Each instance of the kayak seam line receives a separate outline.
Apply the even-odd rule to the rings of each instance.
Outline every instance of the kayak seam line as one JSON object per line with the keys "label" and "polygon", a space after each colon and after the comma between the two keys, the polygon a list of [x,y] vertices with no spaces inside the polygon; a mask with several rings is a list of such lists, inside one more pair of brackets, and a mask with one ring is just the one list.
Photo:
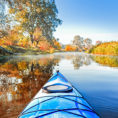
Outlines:
{"label": "kayak seam line", "polygon": [[34,107],[35,107],[35,106],[47,101],[52,99],[56,97],[52,97],[52,98],[47,99],[37,104],[36,104],[33,106],[27,109],[21,113],[21,115],[25,112]]}
{"label": "kayak seam line", "polygon": [[[80,109],[79,110],[79,106],[76,101],[75,103],[76,107],[78,108],[78,112],[82,115],[84,116]],[[76,100],[77,102],[77,97],[76,96]]]}
{"label": "kayak seam line", "polygon": [[[57,112],[61,111],[70,113],[76,115],[84,117],[82,118],[86,118],[87,117],[77,114],[76,114],[65,110],[78,110],[78,108],[72,108],[70,109],[50,109],[42,110],[38,110],[30,112],[28,112],[24,114],[23,114],[20,116],[25,115],[33,112],[42,111],[49,111],[53,110],[55,111],[44,114],[40,115],[41,117],[45,115]],[[84,109],[79,109],[84,111],[93,112],[85,109]],[[40,117],[38,116],[36,117],[34,118],[36,118]]]}
{"label": "kayak seam line", "polygon": [[[58,95],[56,96],[44,96],[35,98],[30,101],[32,101],[36,99],[47,97],[58,97]],[[72,97],[84,98],[82,96],[80,97],[80,96],[68,95],[60,95],[66,97],[67,96]]]}
{"label": "kayak seam line", "polygon": [[[58,111],[54,111],[40,116],[34,118],[37,118],[47,115],[55,113],[56,112],[60,112]],[[87,118],[78,114],[75,114],[71,112],[64,111],[62,112],[66,112],[74,115],[81,116],[81,117],[85,118]]]}
{"label": "kayak seam line", "polygon": [[79,95],[82,95],[82,97],[88,104],[95,113],[99,116],[99,115],[89,103],[83,96],[82,94],[78,89],[72,85],[73,88],[79,93],[81,94]]}
{"label": "kayak seam line", "polygon": [[57,73],[58,77],[59,76],[68,82],[68,80],[64,77],[61,75]]}
{"label": "kayak seam line", "polygon": [[38,105],[44,102],[55,98],[58,97],[72,101],[82,105],[88,108],[94,112],[91,108],[77,101],[67,98],[60,96],[54,96],[54,97],[47,99],[33,106],[21,113],[21,115],[25,112],[34,107],[37,105]]}
{"label": "kayak seam line", "polygon": [[[52,97],[50,98],[45,100],[29,108],[21,113],[22,114],[28,110],[36,106],[36,105],[40,105],[39,104],[49,100],[52,99],[54,99],[56,97],[61,97],[59,96],[43,96],[46,97]],[[70,96],[71,95],[67,95],[65,96]],[[38,98],[42,98],[44,97],[40,97]],[[34,98],[32,101],[35,100]],[[25,107],[26,108],[29,104]],[[64,96],[66,95],[62,95]],[[74,97],[76,97],[75,95]],[[37,97],[36,99],[38,99]],[[79,97],[79,96],[78,95],[78,97]],[[62,98],[63,98],[63,97],[62,96]]]}
{"label": "kayak seam line", "polygon": [[[75,102],[84,106],[88,108],[93,111],[94,110],[89,107],[79,102],[68,98],[62,97],[61,98],[67,99],[71,101]],[[60,96],[59,95],[59,97],[60,97]]]}

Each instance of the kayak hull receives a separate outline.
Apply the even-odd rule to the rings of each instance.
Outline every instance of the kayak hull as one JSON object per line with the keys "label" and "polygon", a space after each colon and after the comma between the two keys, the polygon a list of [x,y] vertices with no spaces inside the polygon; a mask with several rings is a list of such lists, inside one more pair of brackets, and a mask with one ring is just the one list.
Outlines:
{"label": "kayak hull", "polygon": [[[44,86],[36,95],[32,100],[26,107],[20,115],[19,118],[99,118],[99,117],[92,108],[86,101],[83,97],[67,80],[60,72],[57,72],[56,74],[52,76],[49,80]],[[65,90],[65,87],[62,91],[60,88],[60,85],[69,86],[70,87],[69,90],[66,90],[68,87]],[[49,87],[52,89],[50,90],[52,91],[45,91],[48,90],[44,88]],[[56,90],[53,92],[52,88],[49,86],[53,86]],[[70,88],[72,88],[71,92],[70,89]],[[55,85],[56,83],[56,87]]]}

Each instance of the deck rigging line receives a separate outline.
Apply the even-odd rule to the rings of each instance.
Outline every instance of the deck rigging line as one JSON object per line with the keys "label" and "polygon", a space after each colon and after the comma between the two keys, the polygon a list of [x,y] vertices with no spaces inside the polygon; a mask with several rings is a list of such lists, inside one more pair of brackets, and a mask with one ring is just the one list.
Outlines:
{"label": "deck rigging line", "polygon": [[[85,118],[87,118],[80,112],[81,110],[90,112],[95,113],[95,111],[94,111],[89,107],[88,106],[81,103],[75,100],[69,99],[71,98],[65,98],[68,97],[68,96],[72,98],[73,97],[78,98],[82,98],[82,97],[70,95],[63,95],[59,96],[45,96],[36,98],[32,100],[32,101],[37,99],[47,97],[52,97],[50,98],[45,100],[39,103],[32,106],[21,113],[19,117],[30,113],[41,111],[53,111],[51,112],[40,115],[37,117],[35,118],[41,117],[45,115],[48,115],[53,113],[62,111],[73,114],[73,115],[77,115],[82,117]],[[74,108],[60,109],[42,109],[34,111],[28,112],[27,113],[25,112],[36,106],[40,104],[53,99],[57,97],[72,101],[77,105],[78,104],[82,105],[90,110],[82,109],[81,109],[77,107],[78,108]],[[66,110],[79,110],[80,114],[76,114],[68,111]]]}

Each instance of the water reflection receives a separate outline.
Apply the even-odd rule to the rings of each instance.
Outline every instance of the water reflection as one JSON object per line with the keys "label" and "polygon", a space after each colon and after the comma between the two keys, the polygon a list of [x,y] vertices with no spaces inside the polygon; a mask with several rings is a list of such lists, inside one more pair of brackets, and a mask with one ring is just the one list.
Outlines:
{"label": "water reflection", "polygon": [[118,57],[112,56],[93,56],[92,58],[95,62],[104,66],[114,67],[118,67]]}
{"label": "water reflection", "polygon": [[84,65],[90,65],[91,63],[91,59],[89,55],[77,55],[76,57],[75,55],[72,61],[74,68],[74,69],[78,70],[76,69],[80,69],[78,68]]}
{"label": "water reflection", "polygon": [[16,118],[26,105],[40,89],[42,87],[52,74],[57,64],[61,62],[62,60],[66,60],[70,61],[74,68],[72,71],[80,69],[80,67],[85,66],[91,65],[93,61],[94,61],[105,66],[116,67],[118,67],[118,58],[105,56],[91,56],[86,54],[74,53],[60,53],[55,54],[42,56],[38,56],[30,57],[32,56],[26,57],[13,57],[5,58],[5,57],[0,59],[0,117],[4,118],[13,117],[11,118]]}
{"label": "water reflection", "polygon": [[[59,62],[59,59],[55,59],[52,57],[47,57],[36,59],[38,58],[24,58],[18,57],[9,60],[5,63],[0,63],[0,107],[0,117],[4,117],[6,118],[11,117],[15,117],[21,112],[23,108],[31,99],[43,85],[48,79],[52,74],[53,69],[55,65]],[[16,113],[13,111],[16,110]],[[8,114],[7,112],[8,110]]]}

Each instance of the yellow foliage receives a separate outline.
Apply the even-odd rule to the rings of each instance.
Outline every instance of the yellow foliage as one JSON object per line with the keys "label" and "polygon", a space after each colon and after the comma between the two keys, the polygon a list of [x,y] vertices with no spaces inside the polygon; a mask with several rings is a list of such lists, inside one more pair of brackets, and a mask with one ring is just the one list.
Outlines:
{"label": "yellow foliage", "polygon": [[15,25],[14,27],[14,31],[19,31],[23,29],[20,25]]}
{"label": "yellow foliage", "polygon": [[24,70],[28,67],[27,66],[26,62],[19,62],[17,64],[18,66],[18,70]]}
{"label": "yellow foliage", "polygon": [[54,53],[54,48],[50,48],[49,53]]}
{"label": "yellow foliage", "polygon": [[96,56],[92,58],[94,59],[93,60],[100,64],[104,65],[105,66],[114,67],[118,67],[118,58],[117,57],[115,58],[116,57],[104,56]]}
{"label": "yellow foliage", "polygon": [[42,9],[38,8],[35,10],[39,13],[42,11],[40,10]]}
{"label": "yellow foliage", "polygon": [[15,9],[11,8],[10,10],[9,8],[9,13],[11,14],[15,13]]}
{"label": "yellow foliage", "polygon": [[92,53],[95,54],[109,55],[118,55],[118,42],[114,42],[116,41],[112,42],[106,42],[99,45],[98,45],[91,50]]}
{"label": "yellow foliage", "polygon": [[38,40],[42,35],[42,30],[40,28],[36,28],[34,33],[33,33],[35,40]]}
{"label": "yellow foliage", "polygon": [[27,22],[28,20],[25,16],[27,12],[27,10],[26,9],[18,11],[15,15],[15,19],[18,21],[21,21],[21,23]]}

